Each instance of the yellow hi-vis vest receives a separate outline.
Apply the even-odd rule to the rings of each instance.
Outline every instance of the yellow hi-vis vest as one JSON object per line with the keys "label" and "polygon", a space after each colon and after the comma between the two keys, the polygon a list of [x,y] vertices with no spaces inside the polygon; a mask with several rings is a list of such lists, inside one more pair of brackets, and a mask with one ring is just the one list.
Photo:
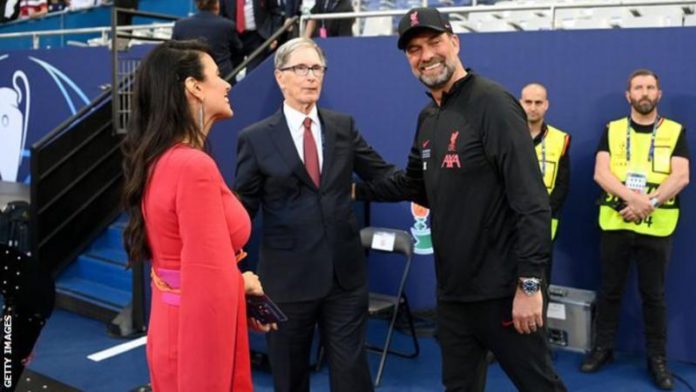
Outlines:
{"label": "yellow hi-vis vest", "polygon": [[[547,130],[540,143],[535,146],[536,153],[543,176],[543,181],[546,187],[549,196],[555,187],[557,173],[560,160],[564,153],[566,148],[568,135],[564,132],[547,124]],[[558,225],[558,219],[552,217],[551,228],[551,235],[552,241],[555,237]]]}
{"label": "yellow hi-vis vest", "polygon": [[[608,123],[608,141],[610,157],[610,170],[621,182],[625,183],[628,170],[639,170],[647,176],[647,193],[654,191],[671,174],[671,158],[682,128],[680,124],[665,118],[661,119],[657,129],[654,144],[654,155],[650,161],[648,157],[652,133],[639,133],[631,129],[631,161],[627,162],[626,144],[628,125],[628,117]],[[679,203],[677,197],[670,199],[657,208],[650,216],[637,222],[625,221],[618,212],[611,206],[621,202],[618,197],[605,192],[600,203],[599,223],[602,230],[608,231],[617,230],[629,230],[637,233],[659,237],[665,237],[671,235],[676,227],[679,215]]]}

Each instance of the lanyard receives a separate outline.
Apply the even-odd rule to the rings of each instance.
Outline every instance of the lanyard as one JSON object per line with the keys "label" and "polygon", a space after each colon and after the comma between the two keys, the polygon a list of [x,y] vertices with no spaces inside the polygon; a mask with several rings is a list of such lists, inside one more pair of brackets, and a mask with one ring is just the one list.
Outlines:
{"label": "lanyard", "polygon": [[[337,1],[333,8],[330,9],[331,3],[332,0],[326,0],[324,1],[323,2],[324,6],[324,10],[323,13],[329,13],[335,9],[338,4],[338,2]],[[326,22],[326,20],[322,18],[321,23],[322,28],[325,28]]]}
{"label": "lanyard", "polygon": [[543,179],[545,177],[546,165],[546,137],[548,133],[548,129],[545,123],[542,126],[541,153],[541,160],[540,165],[542,176]]}
{"label": "lanyard", "polygon": [[542,158],[542,162],[541,167],[542,177],[545,177],[546,161],[546,136],[545,134],[542,138],[542,144],[541,148]]}
{"label": "lanyard", "polygon": [[[654,156],[654,150],[655,138],[657,130],[661,121],[661,117],[657,116],[654,123],[653,127],[648,155],[648,163],[652,160]],[[626,141],[626,158],[627,162],[631,162],[631,120],[630,115],[627,120]]]}

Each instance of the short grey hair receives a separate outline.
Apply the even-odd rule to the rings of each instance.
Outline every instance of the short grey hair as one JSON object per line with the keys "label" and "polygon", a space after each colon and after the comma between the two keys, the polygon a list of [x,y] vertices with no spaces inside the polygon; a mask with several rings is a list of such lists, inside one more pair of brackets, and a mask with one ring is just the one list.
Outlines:
{"label": "short grey hair", "polygon": [[295,38],[288,41],[279,47],[276,52],[274,59],[274,68],[279,69],[285,67],[291,54],[298,49],[306,47],[313,48],[319,56],[323,66],[327,67],[327,63],[325,55],[322,49],[312,40],[308,38],[300,37],[299,38]]}

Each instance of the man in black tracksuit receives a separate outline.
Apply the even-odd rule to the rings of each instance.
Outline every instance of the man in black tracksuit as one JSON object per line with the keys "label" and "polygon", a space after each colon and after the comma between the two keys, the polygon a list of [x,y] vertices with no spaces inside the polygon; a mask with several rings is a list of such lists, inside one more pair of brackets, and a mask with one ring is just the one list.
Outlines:
{"label": "man in black tracksuit", "polygon": [[488,350],[492,351],[516,387],[522,391],[564,391],[565,387],[553,369],[545,337],[542,314],[542,281],[550,250],[550,211],[548,199],[527,127],[525,114],[516,99],[496,84],[464,68],[458,56],[459,42],[446,19],[436,9],[418,8],[408,12],[400,22],[399,48],[404,50],[413,72],[429,89],[433,101],[420,113],[417,132],[409,157],[407,169],[384,181],[357,184],[356,198],[381,201],[411,200],[430,208],[437,277],[438,336],[442,351],[443,383],[447,391],[483,391],[485,384],[486,370],[485,355]]}

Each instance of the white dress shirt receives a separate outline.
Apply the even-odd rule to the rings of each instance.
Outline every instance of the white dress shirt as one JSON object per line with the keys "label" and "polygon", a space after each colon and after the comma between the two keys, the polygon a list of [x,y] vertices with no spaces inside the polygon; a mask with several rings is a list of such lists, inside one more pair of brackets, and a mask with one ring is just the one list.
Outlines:
{"label": "white dress shirt", "polygon": [[308,115],[296,110],[285,103],[283,104],[283,110],[292,139],[300,158],[304,164],[304,149],[303,145],[304,141],[304,127],[303,122],[308,116],[312,121],[311,129],[317,148],[320,172],[323,166],[323,155],[321,126],[316,105],[315,104]]}
{"label": "white dress shirt", "polygon": [[258,29],[255,23],[253,1],[254,0],[245,0],[244,7],[245,29],[245,31],[250,31]]}

